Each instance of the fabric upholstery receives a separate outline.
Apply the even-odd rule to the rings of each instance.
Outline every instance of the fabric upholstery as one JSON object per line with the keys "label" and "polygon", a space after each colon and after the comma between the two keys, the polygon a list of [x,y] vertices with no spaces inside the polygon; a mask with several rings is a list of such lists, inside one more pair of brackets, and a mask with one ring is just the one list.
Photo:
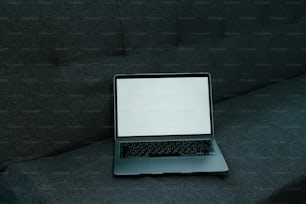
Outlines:
{"label": "fabric upholstery", "polygon": [[36,158],[69,150],[113,135],[112,75],[116,73],[185,72],[201,71],[212,73],[213,91],[214,102],[218,102],[247,92],[306,72],[305,63],[305,44],[306,40],[304,11],[306,4],[302,2],[289,3],[284,0],[267,3],[249,0],[240,2],[178,0],[172,1],[107,0],[101,1],[62,1],[58,0],[48,1],[18,1],[2,0],[0,4],[0,86],[1,95],[0,110],[0,170],[14,162]]}
{"label": "fabric upholstery", "polygon": [[304,24],[304,14],[305,6],[304,2],[289,3],[285,0],[274,0],[267,2],[247,0],[239,2],[237,1],[231,1],[225,2],[221,0],[212,1],[184,0],[178,0],[176,5],[179,33],[179,39],[182,44],[192,44],[205,41],[209,41],[216,38],[220,39],[238,36],[254,35],[257,38],[272,38],[272,39],[283,36],[285,41],[301,37],[303,38],[302,29],[300,28],[295,29],[295,25],[300,24]]}
{"label": "fabric upholstery", "polygon": [[122,51],[123,39],[117,5],[108,1],[92,1],[72,2],[57,0],[43,2],[34,0],[26,1],[18,1],[14,2],[7,0],[1,2],[0,10],[1,16],[0,30],[1,34],[0,42],[1,52],[1,63],[16,64],[22,64],[26,63],[37,64],[61,64],[77,60],[81,58],[94,58],[109,55],[120,54]]}
{"label": "fabric upholstery", "polygon": [[152,0],[133,1],[119,0],[120,18],[122,23],[124,34],[124,44],[127,53],[136,53],[149,51],[153,51],[158,52],[163,49],[168,48],[174,47],[177,42],[177,30],[176,15],[173,3],[160,0],[150,1]]}
{"label": "fabric upholstery", "polygon": [[208,42],[212,39],[221,39],[225,37],[225,28],[226,24],[225,13],[225,7],[224,2],[220,0],[212,1],[202,1],[190,0],[192,1],[184,0],[178,0],[176,5],[177,21],[179,32],[179,44],[184,45],[196,44],[203,41]]}
{"label": "fabric upholstery", "polygon": [[[17,161],[26,160],[61,152],[85,145],[100,139],[113,136],[113,109],[112,78],[113,74],[118,73],[120,69],[125,72],[130,71],[140,72],[140,70],[148,70],[154,61],[150,55],[143,55],[135,57],[123,58],[115,56],[92,63],[76,64],[57,67],[56,66],[36,67],[26,66],[10,68],[6,70],[8,76],[6,83],[2,83],[2,92],[6,97],[2,98],[0,124],[1,130],[0,142],[1,146],[0,151],[0,168],[6,166],[12,162]],[[29,72],[23,72],[23,69],[29,69]]]}
{"label": "fabric upholstery", "polygon": [[124,203],[200,203],[204,201],[211,203],[252,203],[276,201],[285,196],[280,192],[288,192],[285,198],[289,203],[294,200],[303,203],[306,199],[303,188],[297,188],[294,192],[297,197],[291,198],[290,189],[295,186],[302,186],[306,184],[295,184],[297,180],[305,177],[306,163],[303,162],[306,155],[304,130],[305,126],[306,82],[306,74],[304,76],[272,85],[268,87],[219,103],[215,105],[215,128],[216,138],[222,150],[230,168],[230,173],[226,177],[193,175],[145,176],[120,178],[112,176],[113,160],[113,141],[109,139],[103,140],[92,145],[55,156],[16,164],[9,166],[0,178],[0,190],[3,201],[8,200],[23,203],[31,202],[40,203],[109,203],[113,202]]}

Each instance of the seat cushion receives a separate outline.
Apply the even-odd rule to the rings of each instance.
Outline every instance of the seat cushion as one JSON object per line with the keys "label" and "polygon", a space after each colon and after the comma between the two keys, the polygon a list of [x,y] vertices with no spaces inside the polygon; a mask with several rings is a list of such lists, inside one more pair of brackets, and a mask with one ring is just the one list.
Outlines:
{"label": "seat cushion", "polygon": [[[304,160],[306,156],[305,118],[306,102],[306,75],[276,84],[220,103],[215,106],[215,128],[216,138],[222,150],[230,168],[228,175],[224,177],[201,175],[179,175],[124,177],[114,177],[112,173],[113,163],[113,141],[109,138],[82,148],[54,156],[15,164],[8,167],[0,178],[0,197],[3,201],[21,203],[33,202],[38,203],[108,203],[112,202],[127,203],[186,203],[207,201],[211,203],[251,203],[277,200],[278,193],[290,188],[291,184],[305,177],[306,167]],[[304,192],[303,188],[296,188],[294,193]],[[305,203],[306,197],[300,193],[300,199]]]}

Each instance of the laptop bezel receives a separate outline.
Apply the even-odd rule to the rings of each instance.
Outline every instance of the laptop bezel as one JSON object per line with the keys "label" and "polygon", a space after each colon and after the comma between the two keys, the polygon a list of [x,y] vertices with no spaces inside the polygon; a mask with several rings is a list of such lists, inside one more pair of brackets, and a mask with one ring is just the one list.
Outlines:
{"label": "laptop bezel", "polygon": [[[212,94],[211,77],[210,73],[206,72],[198,72],[194,73],[151,73],[123,74],[115,74],[113,77],[113,87],[114,103],[113,101],[114,107],[114,139],[117,140],[122,140],[126,141],[133,140],[133,141],[137,140],[141,141],[142,140],[171,140],[180,139],[178,140],[187,139],[201,139],[204,137],[213,137],[214,135],[214,128],[213,111]],[[117,132],[118,134],[118,130],[117,117],[118,116],[117,109],[117,79],[128,78],[166,78],[169,77],[208,77],[209,94],[210,116],[211,129],[211,133],[209,134],[191,134],[185,135],[187,134],[179,135],[168,135],[136,136],[132,136],[118,137]]]}

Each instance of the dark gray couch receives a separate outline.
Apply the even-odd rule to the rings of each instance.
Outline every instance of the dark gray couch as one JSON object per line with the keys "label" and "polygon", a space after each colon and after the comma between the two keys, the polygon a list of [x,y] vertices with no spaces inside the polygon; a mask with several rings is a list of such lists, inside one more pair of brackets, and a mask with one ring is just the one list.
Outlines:
{"label": "dark gray couch", "polygon": [[[305,2],[281,0],[263,1],[246,0],[242,1],[145,0],[62,1],[58,0],[38,1],[20,1],[2,0],[0,4],[0,86],[1,93],[0,120],[1,133],[0,138],[0,203],[186,203],[205,203],[306,202],[305,192],[306,174],[306,31]],[[216,138],[230,167],[230,173],[224,177],[201,175],[183,175],[149,176],[117,178],[112,175],[113,143],[112,75],[117,73],[178,72],[192,72],[203,71],[212,73]]]}

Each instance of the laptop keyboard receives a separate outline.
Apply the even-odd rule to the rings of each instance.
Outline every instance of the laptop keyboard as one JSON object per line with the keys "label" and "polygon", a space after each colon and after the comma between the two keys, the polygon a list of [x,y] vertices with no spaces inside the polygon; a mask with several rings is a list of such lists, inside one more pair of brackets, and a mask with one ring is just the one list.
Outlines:
{"label": "laptop keyboard", "polygon": [[215,153],[212,145],[211,140],[196,140],[192,141],[169,141],[147,142],[129,142],[120,144],[120,158],[129,158],[150,157],[170,157],[177,156],[175,157],[182,156],[199,156],[214,155]]}

